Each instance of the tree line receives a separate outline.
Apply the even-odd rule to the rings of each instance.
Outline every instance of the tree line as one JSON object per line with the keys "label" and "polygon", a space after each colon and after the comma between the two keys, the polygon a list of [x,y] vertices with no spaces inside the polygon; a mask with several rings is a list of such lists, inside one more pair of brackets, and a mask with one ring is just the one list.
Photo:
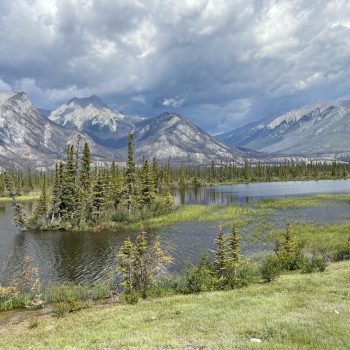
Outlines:
{"label": "tree line", "polygon": [[115,162],[108,166],[94,166],[91,159],[91,153],[89,145],[85,142],[81,157],[77,148],[72,145],[67,146],[66,161],[57,163],[53,174],[40,173],[40,175],[35,175],[35,182],[31,173],[21,177],[17,175],[3,174],[3,185],[14,200],[18,192],[18,183],[25,184],[36,183],[40,188],[40,196],[33,214],[26,217],[25,213],[17,208],[16,212],[17,222],[26,227],[42,229],[81,229],[102,223],[106,220],[122,221],[128,217],[151,216],[169,211],[173,206],[173,199],[170,194],[161,190],[159,179],[159,164],[154,160],[151,164],[146,159],[141,166],[137,166],[134,155],[135,151],[133,134],[129,134],[128,158],[125,168],[119,169]]}

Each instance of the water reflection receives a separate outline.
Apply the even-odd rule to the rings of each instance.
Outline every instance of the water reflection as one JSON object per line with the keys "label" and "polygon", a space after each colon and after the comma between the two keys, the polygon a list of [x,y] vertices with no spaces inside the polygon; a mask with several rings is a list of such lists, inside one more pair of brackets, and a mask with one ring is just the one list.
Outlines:
{"label": "water reflection", "polygon": [[174,191],[175,200],[177,204],[201,204],[203,205],[218,204],[226,205],[235,202],[242,203],[247,203],[254,200],[262,199],[290,197],[299,197],[322,194],[350,193],[350,180],[320,180],[318,181],[301,181],[279,182],[224,185],[196,187],[188,188]]}

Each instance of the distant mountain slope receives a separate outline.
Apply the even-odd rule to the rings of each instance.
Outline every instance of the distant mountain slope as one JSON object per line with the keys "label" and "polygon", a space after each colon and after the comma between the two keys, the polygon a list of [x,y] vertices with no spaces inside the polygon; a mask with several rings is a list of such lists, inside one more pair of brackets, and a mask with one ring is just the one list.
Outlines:
{"label": "distant mountain slope", "polygon": [[39,112],[32,104],[25,93],[0,93],[0,167],[12,166],[22,168],[29,166],[34,167],[44,167],[52,164],[57,160],[64,158],[67,143],[75,143],[78,135],[81,137],[81,143],[88,142],[91,148],[93,158],[100,161],[111,160],[122,156],[118,153],[98,145],[88,136],[76,131],[65,129],[45,118]]}
{"label": "distant mountain slope", "polygon": [[84,98],[73,98],[53,111],[49,116],[50,120],[66,128],[80,131],[88,134],[98,143],[110,147],[117,147],[119,139],[124,137],[134,130],[134,123],[143,119],[135,116],[127,116],[122,114],[117,111],[111,109],[96,96],[91,96]]}
{"label": "distant mountain slope", "polygon": [[303,108],[293,110],[278,117],[273,119],[266,119],[259,122],[252,123],[228,133],[218,136],[221,140],[229,144],[263,152],[276,153],[287,155],[299,154],[308,156],[317,155],[331,155],[340,156],[344,154],[350,153],[350,101],[331,101],[303,107]]}
{"label": "distant mountain slope", "polygon": [[[144,157],[150,159],[154,157],[161,161],[165,161],[170,157],[173,163],[193,164],[226,161],[234,161],[238,163],[242,163],[246,153],[242,150],[225,145],[214,138],[185,118],[177,114],[169,113],[164,113],[158,117],[142,121],[136,125],[135,133],[136,149],[136,157],[140,160]],[[124,145],[126,145],[126,139],[124,139]]]}

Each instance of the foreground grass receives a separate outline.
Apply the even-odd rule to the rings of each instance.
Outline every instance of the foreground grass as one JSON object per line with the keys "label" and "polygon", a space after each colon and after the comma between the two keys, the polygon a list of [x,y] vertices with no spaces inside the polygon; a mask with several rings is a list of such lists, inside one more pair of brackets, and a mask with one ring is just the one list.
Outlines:
{"label": "foreground grass", "polygon": [[[126,305],[89,309],[70,315],[63,319],[55,319],[50,316],[40,318],[36,328],[29,329],[30,321],[4,326],[0,331],[0,349],[184,349],[324,349],[349,349],[350,339],[349,325],[350,309],[350,262],[341,262],[330,266],[326,272],[307,275],[296,274],[284,275],[277,281],[270,284],[252,285],[246,288],[227,292],[216,292],[143,301],[135,306]],[[260,344],[250,342],[252,337],[262,339]]]}

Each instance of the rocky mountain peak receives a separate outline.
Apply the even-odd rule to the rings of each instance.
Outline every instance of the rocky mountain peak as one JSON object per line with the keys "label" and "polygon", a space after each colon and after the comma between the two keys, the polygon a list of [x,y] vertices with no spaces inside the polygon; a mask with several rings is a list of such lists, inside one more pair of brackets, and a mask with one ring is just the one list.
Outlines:
{"label": "rocky mountain peak", "polygon": [[88,107],[90,105],[96,108],[100,109],[104,108],[108,108],[108,107],[98,96],[94,95],[93,95],[89,97],[85,97],[79,98],[81,97],[75,97],[71,99],[66,103],[69,105],[74,104],[84,108]]}

